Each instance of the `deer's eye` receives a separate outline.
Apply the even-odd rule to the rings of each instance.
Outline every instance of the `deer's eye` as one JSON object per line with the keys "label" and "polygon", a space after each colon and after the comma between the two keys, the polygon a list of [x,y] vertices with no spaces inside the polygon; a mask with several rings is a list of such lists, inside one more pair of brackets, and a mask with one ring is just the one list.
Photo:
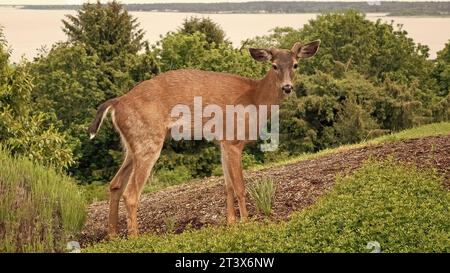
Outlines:
{"label": "deer's eye", "polygon": [[293,68],[296,69],[298,68],[298,64],[297,63],[293,65]]}
{"label": "deer's eye", "polygon": [[275,70],[279,69],[278,68],[276,64],[272,64],[273,69]]}

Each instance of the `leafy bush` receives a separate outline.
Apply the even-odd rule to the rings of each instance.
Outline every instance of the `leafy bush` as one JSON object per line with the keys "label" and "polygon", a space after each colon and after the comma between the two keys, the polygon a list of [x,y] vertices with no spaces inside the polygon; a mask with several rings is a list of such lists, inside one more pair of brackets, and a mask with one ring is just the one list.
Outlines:
{"label": "leafy bush", "polygon": [[[382,85],[376,84],[368,80],[362,75],[354,71],[344,72],[340,78],[319,71],[315,74],[300,78],[297,82],[297,96],[293,96],[284,101],[280,111],[281,147],[292,154],[317,150],[339,145],[358,142],[374,136],[373,132],[380,131],[396,131],[431,122],[433,118],[428,105],[416,97],[421,91],[418,87],[403,85],[390,80],[385,80]],[[438,100],[432,105],[437,109]]]}
{"label": "leafy bush", "polygon": [[68,241],[74,238],[81,229],[85,216],[85,203],[74,181],[70,178],[55,171],[41,167],[22,157],[12,158],[7,151],[0,150],[0,252],[62,252]]}
{"label": "leafy bush", "polygon": [[449,95],[450,89],[450,39],[443,49],[437,53],[437,57],[435,65],[433,69],[433,75],[436,79],[439,87],[439,95],[444,96]]}
{"label": "leafy bush", "polygon": [[259,163],[258,162],[254,155],[245,151],[243,151],[242,156],[242,165],[244,169],[249,169],[247,168],[251,167],[255,165]]}
{"label": "leafy bush", "polygon": [[338,177],[334,188],[313,206],[293,215],[292,220],[280,224],[252,222],[232,227],[210,227],[177,235],[158,236],[149,234],[136,239],[128,240],[121,239],[106,243],[97,244],[84,251],[91,252],[367,252],[366,246],[368,241],[376,241],[380,243],[383,252],[450,252],[450,193],[443,188],[443,177],[432,170],[425,170],[405,165],[399,165],[392,160],[380,162],[368,162],[351,176]]}
{"label": "leafy bush", "polygon": [[178,166],[173,169],[173,170],[164,169],[164,168],[157,171],[156,175],[158,182],[165,184],[172,185],[185,181],[191,178],[190,172],[188,168],[184,166]]}
{"label": "leafy bush", "polygon": [[275,192],[275,187],[272,179],[268,178],[262,178],[262,179],[255,181],[251,184],[248,185],[248,192],[251,198],[255,203],[258,210],[263,213],[267,216],[271,214],[272,208],[272,203]]}
{"label": "leafy bush", "polygon": [[370,162],[352,176],[338,178],[336,185],[329,195],[318,203],[313,209],[302,212],[289,223],[286,232],[289,236],[297,237],[299,242],[291,248],[296,251],[350,252],[363,252],[368,241],[379,241],[383,252],[450,252],[450,224],[448,220],[450,216],[450,193],[443,188],[443,178],[432,170],[420,170],[415,167],[404,165],[399,165],[393,159],[382,162]]}
{"label": "leafy bush", "polygon": [[66,169],[74,163],[72,149],[73,147],[68,138],[67,134],[57,129],[56,123],[52,123],[52,114],[40,111],[36,111],[32,102],[32,95],[34,86],[32,82],[32,77],[26,62],[21,63],[13,67],[9,63],[9,54],[6,48],[6,42],[3,42],[3,35],[0,28],[0,142],[5,147],[13,154],[19,154],[27,157],[33,161],[46,166],[50,166],[61,169]]}
{"label": "leafy bush", "polygon": [[108,200],[109,196],[109,185],[108,183],[106,184],[102,182],[94,182],[90,184],[83,184],[79,185],[80,188],[82,193],[85,200],[89,203],[106,200]]}
{"label": "leafy bush", "polygon": [[69,143],[67,134],[57,130],[53,124],[48,125],[47,123],[49,120],[46,114],[41,112],[28,116],[13,116],[8,109],[0,109],[0,139],[2,143],[11,153],[25,156],[36,163],[55,168],[66,169],[74,163],[72,151],[72,145]]}
{"label": "leafy bush", "polygon": [[147,192],[152,192],[168,187],[180,184],[189,181],[192,177],[189,169],[182,165],[181,166],[177,166],[172,169],[162,168],[156,171],[149,180],[148,183],[144,189],[144,192],[149,193]]}

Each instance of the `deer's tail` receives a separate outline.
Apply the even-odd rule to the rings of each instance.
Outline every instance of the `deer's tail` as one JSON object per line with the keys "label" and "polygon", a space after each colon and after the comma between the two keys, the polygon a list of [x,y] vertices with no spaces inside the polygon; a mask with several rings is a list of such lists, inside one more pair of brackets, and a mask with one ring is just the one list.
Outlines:
{"label": "deer's tail", "polygon": [[88,131],[90,139],[93,139],[96,135],[102,123],[108,112],[116,100],[117,99],[110,99],[99,106],[95,118],[88,128]]}

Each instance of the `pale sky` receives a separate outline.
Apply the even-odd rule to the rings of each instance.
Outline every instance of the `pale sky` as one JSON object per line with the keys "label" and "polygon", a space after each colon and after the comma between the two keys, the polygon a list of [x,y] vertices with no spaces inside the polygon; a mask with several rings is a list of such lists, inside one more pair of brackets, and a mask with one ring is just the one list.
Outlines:
{"label": "pale sky", "polygon": [[[84,2],[95,2],[96,0],[87,1],[85,0],[0,0],[0,5],[18,5],[41,4],[80,4]],[[197,3],[201,2],[205,3],[212,2],[239,2],[256,1],[254,0],[120,0],[120,2],[124,4],[131,3],[171,3],[175,2],[182,3],[180,2],[187,3],[191,2],[193,3]],[[405,1],[405,2],[409,1],[413,2],[414,1],[427,1],[425,0],[394,0],[397,1]],[[302,0],[305,1],[336,1],[334,0]],[[270,1],[291,1],[289,0],[267,0]],[[431,0],[434,1],[449,1],[447,0]],[[363,2],[363,0],[349,0],[352,1],[359,1]],[[108,0],[103,0],[100,2],[108,2]],[[367,2],[374,2],[374,0],[370,0]]]}

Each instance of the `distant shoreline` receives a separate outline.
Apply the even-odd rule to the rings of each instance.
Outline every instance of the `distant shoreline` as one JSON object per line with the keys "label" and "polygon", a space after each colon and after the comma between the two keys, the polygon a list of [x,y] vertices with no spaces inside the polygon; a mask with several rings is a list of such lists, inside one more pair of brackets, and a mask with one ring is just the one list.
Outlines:
{"label": "distant shoreline", "polygon": [[[211,12],[189,11],[165,10],[166,11],[152,10],[127,10],[130,12],[146,12],[169,13],[185,13],[204,14],[208,15],[209,14],[257,14],[265,15],[278,14],[313,14],[328,13],[326,12],[297,12],[293,13],[279,12],[239,12],[235,11],[231,12]],[[394,14],[383,12],[365,12],[363,13],[378,14],[383,17],[398,17],[421,18],[446,18],[450,17],[450,14],[446,14],[444,15],[440,14],[436,15],[429,14],[415,15],[406,15]],[[62,10],[73,11],[77,9],[60,8],[40,9],[27,8],[23,8],[7,6],[0,5],[0,8],[9,8],[27,10],[52,11],[64,11]]]}
{"label": "distant shoreline", "polygon": [[[294,1],[278,2],[270,1],[248,2],[229,2],[207,3],[163,3],[141,4],[123,4],[125,9],[132,12],[164,12],[214,14],[292,14],[321,13],[334,12],[342,10],[351,9],[366,13],[382,13],[390,17],[450,17],[450,1],[440,2],[425,1],[421,2],[372,1],[349,2],[327,1],[328,2],[300,1]],[[0,8],[6,7],[29,10],[75,10],[81,7],[80,5],[0,5]]]}

